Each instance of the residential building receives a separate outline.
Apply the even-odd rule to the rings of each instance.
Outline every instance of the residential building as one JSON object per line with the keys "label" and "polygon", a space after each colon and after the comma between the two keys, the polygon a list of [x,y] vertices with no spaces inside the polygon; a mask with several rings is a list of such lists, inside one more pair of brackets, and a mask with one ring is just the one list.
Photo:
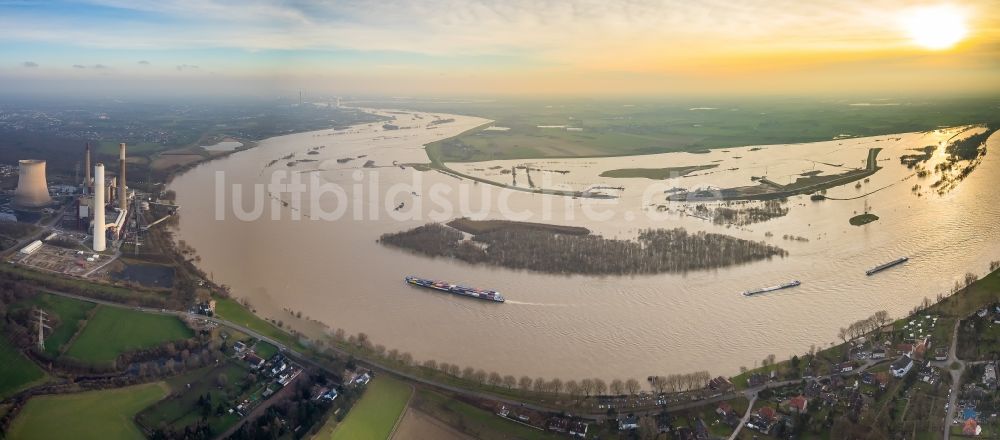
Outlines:
{"label": "residential building", "polygon": [[911,358],[907,355],[903,355],[901,358],[893,362],[890,366],[890,370],[895,377],[903,377],[910,371],[913,366],[913,362]]}

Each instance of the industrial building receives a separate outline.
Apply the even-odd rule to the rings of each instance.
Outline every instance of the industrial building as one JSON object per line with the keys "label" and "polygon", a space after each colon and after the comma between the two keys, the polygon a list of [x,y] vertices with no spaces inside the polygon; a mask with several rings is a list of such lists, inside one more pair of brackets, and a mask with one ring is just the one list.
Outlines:
{"label": "industrial building", "polygon": [[[118,241],[124,238],[129,211],[128,206],[128,195],[126,179],[126,143],[121,143],[119,151],[119,175],[115,178],[106,178],[104,166],[102,162],[95,165],[92,182],[85,176],[84,187],[91,186],[93,190],[93,195],[85,195],[78,198],[78,219],[81,225],[89,225],[93,236],[93,250],[102,251],[107,250],[108,240]],[[86,150],[87,157],[85,161],[89,162],[89,144]]]}
{"label": "industrial building", "polygon": [[19,167],[18,184],[15,191],[13,201],[15,206],[23,208],[40,208],[48,206],[52,203],[52,199],[49,193],[46,177],[46,162],[43,160],[19,160]]}
{"label": "industrial building", "polygon": [[25,255],[29,255],[41,248],[43,244],[41,240],[36,240],[23,247],[19,252]]}

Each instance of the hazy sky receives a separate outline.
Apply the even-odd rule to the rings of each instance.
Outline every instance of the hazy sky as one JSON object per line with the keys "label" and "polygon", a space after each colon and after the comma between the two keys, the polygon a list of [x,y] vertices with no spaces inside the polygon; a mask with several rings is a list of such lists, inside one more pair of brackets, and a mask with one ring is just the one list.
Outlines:
{"label": "hazy sky", "polygon": [[1000,91],[1000,2],[994,0],[919,2],[900,0],[778,0],[774,1],[570,0],[441,0],[319,1],[117,0],[46,1],[0,0],[0,89],[27,88],[94,90],[135,87],[228,91],[299,89],[348,94],[366,93],[406,95],[519,94],[712,94],[965,92]]}

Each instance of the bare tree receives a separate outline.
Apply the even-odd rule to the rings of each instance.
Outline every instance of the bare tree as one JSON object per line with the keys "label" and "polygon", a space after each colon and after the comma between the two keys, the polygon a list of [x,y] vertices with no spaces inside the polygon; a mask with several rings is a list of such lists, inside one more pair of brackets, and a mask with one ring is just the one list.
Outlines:
{"label": "bare tree", "polygon": [[474,377],[477,382],[481,385],[485,383],[488,377],[488,375],[485,370],[481,369],[479,369],[475,371]]}
{"label": "bare tree", "polygon": [[583,379],[580,383],[580,390],[585,396],[589,397],[594,390],[594,380],[587,378],[589,379]]}
{"label": "bare tree", "polygon": [[575,398],[579,396],[580,392],[580,386],[578,382],[574,380],[570,380],[565,383],[564,387],[566,391],[571,397]]}
{"label": "bare tree", "polygon": [[559,378],[555,378],[549,382],[548,387],[550,392],[558,394],[562,391],[563,387],[563,383]]}
{"label": "bare tree", "polygon": [[512,389],[517,386],[517,379],[512,375],[505,375],[503,378],[503,385],[508,389]]}
{"label": "bare tree", "polygon": [[630,395],[634,395],[638,392],[640,388],[640,384],[638,380],[634,378],[630,378],[626,380],[626,381],[624,386]]}
{"label": "bare tree", "polygon": [[487,381],[490,385],[494,387],[498,387],[503,381],[503,377],[499,373],[495,372],[490,372]]}
{"label": "bare tree", "polygon": [[546,390],[547,384],[544,378],[540,377],[536,377],[533,383],[533,388],[535,392],[540,393],[544,392]]}
{"label": "bare tree", "polygon": [[518,387],[523,391],[529,391],[531,388],[533,383],[532,379],[528,376],[522,376],[518,382]]}
{"label": "bare tree", "polygon": [[596,377],[593,381],[594,385],[594,393],[597,395],[604,395],[607,391],[608,388],[606,382],[602,379]]}
{"label": "bare tree", "polygon": [[624,382],[619,379],[615,379],[611,381],[609,388],[610,392],[614,395],[623,395],[625,388]]}
{"label": "bare tree", "polygon": [[462,378],[468,380],[473,380],[475,375],[475,369],[471,367],[467,367],[462,370]]}
{"label": "bare tree", "polygon": [[452,363],[449,367],[448,372],[451,375],[457,377],[459,376],[459,372],[460,368],[459,365],[453,364]]}

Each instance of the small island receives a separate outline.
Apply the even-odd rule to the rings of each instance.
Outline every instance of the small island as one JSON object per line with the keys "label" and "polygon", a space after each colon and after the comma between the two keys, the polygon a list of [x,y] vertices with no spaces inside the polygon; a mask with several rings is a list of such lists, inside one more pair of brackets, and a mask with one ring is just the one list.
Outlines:
{"label": "small island", "polygon": [[861,226],[875,221],[879,219],[879,216],[869,213],[865,213],[853,217],[849,220],[851,225],[857,226]]}
{"label": "small island", "polygon": [[643,178],[655,180],[663,180],[673,178],[682,177],[694,172],[716,168],[719,164],[711,164],[707,165],[685,166],[662,168],[636,168],[608,170],[601,173],[599,177],[620,178]]}
{"label": "small island", "polygon": [[614,275],[673,273],[718,268],[788,255],[785,250],[762,242],[741,239],[725,235],[700,232],[690,233],[681,228],[642,230],[636,239],[611,239],[595,235],[585,228],[497,220],[485,221],[458,219],[446,224],[432,223],[405,231],[383,234],[379,240],[381,244],[404,249],[428,256],[450,258],[472,263],[559,274]]}

